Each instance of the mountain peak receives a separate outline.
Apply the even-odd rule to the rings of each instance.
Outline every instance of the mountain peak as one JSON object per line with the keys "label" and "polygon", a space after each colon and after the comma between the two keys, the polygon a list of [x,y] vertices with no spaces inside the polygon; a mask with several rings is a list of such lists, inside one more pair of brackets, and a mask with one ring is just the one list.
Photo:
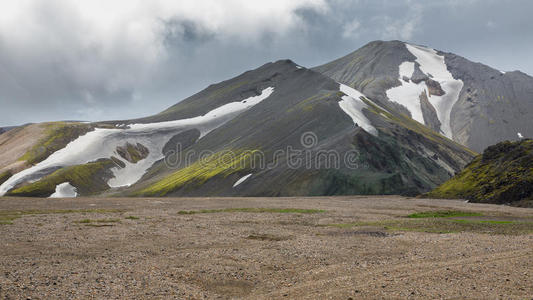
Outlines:
{"label": "mountain peak", "polygon": [[533,78],[517,71],[505,73],[480,63],[473,62],[456,54],[440,51],[427,47],[396,40],[382,41],[377,40],[369,43],[357,50],[343,57],[312,69],[358,90],[377,103],[397,113],[407,115],[419,122],[478,152],[491,145],[504,140],[516,140],[516,131],[525,132],[529,135],[533,134],[529,119],[533,112],[533,104],[530,100],[533,96]]}

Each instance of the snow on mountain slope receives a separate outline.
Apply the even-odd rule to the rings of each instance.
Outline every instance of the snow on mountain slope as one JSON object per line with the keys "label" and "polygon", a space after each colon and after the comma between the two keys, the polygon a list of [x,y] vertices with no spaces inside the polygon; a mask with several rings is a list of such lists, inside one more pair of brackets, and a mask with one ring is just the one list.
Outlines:
{"label": "snow on mountain slope", "polygon": [[479,153],[489,146],[505,140],[518,140],[517,132],[521,132],[523,136],[533,136],[533,127],[531,121],[533,114],[533,77],[520,71],[502,72],[491,67],[445,51],[407,44],[401,41],[374,41],[347,55],[312,69],[330,78],[360,91],[375,103],[383,107],[396,116],[407,115],[434,131],[450,137],[455,141]]}
{"label": "snow on mountain slope", "polygon": [[449,138],[453,137],[450,123],[451,119],[451,111],[454,105],[457,101],[463,85],[462,81],[454,78],[448,70],[443,56],[438,55],[434,49],[409,44],[405,44],[408,51],[414,55],[418,64],[420,71],[431,80],[437,82],[444,93],[443,95],[436,95],[430,91],[425,80],[417,82],[413,81],[413,77],[415,70],[415,64],[408,61],[401,63],[399,67],[399,77],[401,85],[387,90],[386,93],[389,99],[402,105],[408,109],[415,120],[425,125],[421,104],[420,95],[425,93],[429,101],[436,111],[438,119],[441,124],[441,132]]}
{"label": "snow on mountain slope", "polygon": [[444,56],[439,56],[434,49],[406,44],[407,49],[418,58],[416,60],[420,65],[420,69],[433,80],[438,82],[445,94],[441,96],[435,95],[429,95],[428,99],[437,111],[438,118],[441,123],[441,130],[447,137],[452,138],[452,134],[450,122],[451,118],[451,111],[453,106],[457,101],[464,84],[462,80],[453,78],[452,74],[448,71]]}
{"label": "snow on mountain slope", "polygon": [[70,184],[69,182],[65,182],[56,186],[56,191],[49,197],[52,198],[72,198],[77,196],[77,192],[75,187]]}
{"label": "snow on mountain slope", "polygon": [[365,96],[363,94],[356,90],[343,84],[340,84],[340,91],[348,95],[342,97],[342,101],[338,102],[341,109],[353,119],[354,123],[361,127],[366,131],[372,135],[377,136],[377,130],[363,113],[363,109],[368,108],[368,107],[360,98]]}
{"label": "snow on mountain slope", "polygon": [[401,83],[399,87],[394,87],[386,91],[386,93],[389,99],[402,105],[409,110],[413,119],[423,124],[425,123],[419,98],[420,94],[427,90],[425,82],[420,82],[418,85],[410,80],[405,82],[404,77],[411,78],[414,72],[415,63],[406,61],[399,65],[400,74],[399,78]]}
{"label": "snow on mountain slope", "polygon": [[248,174],[244,176],[239,179],[234,183],[233,187],[235,187],[239,185],[249,178],[250,176],[251,178],[252,174],[253,173]]}
{"label": "snow on mountain slope", "polygon": [[[201,133],[200,138],[222,125],[244,111],[263,101],[273,93],[274,88],[269,87],[262,90],[261,95],[250,97],[244,100],[228,103],[209,112],[202,116],[192,118],[166,122],[143,124],[131,124],[127,129],[104,129],[98,128],[69,143],[66,147],[52,154],[45,160],[30,168],[15,174],[0,186],[0,197],[17,185],[30,179],[36,180],[35,176],[40,176],[47,171],[62,167],[83,164],[103,158],[114,158],[120,160],[124,166],[118,166],[111,169],[114,177],[107,182],[110,187],[128,186],[136,183],[154,163],[164,157],[163,148],[170,138],[180,132],[191,129],[198,129]],[[128,144],[135,144],[139,143],[149,150],[147,157],[134,163],[119,158],[116,148]]]}

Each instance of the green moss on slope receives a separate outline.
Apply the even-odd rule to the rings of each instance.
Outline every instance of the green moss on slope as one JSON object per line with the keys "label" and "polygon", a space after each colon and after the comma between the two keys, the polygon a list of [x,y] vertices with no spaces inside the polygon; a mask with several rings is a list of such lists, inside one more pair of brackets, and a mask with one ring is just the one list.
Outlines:
{"label": "green moss on slope", "polygon": [[515,203],[521,200],[521,205],[533,206],[533,140],[523,140],[518,142],[512,142],[506,141],[487,148],[482,155],[477,156],[463,171],[431,192],[426,195],[435,198],[462,198],[470,200],[474,202],[495,203]]}
{"label": "green moss on slope", "polygon": [[44,160],[54,152],[63,148],[73,140],[93,129],[92,125],[78,123],[56,122],[46,124],[47,127],[45,132],[45,136],[34,146],[23,155],[18,160],[25,161],[29,164],[35,164]]}
{"label": "green moss on slope", "polygon": [[7,170],[8,171],[5,171],[1,173],[0,174],[0,185],[2,184],[9,179],[12,175],[11,171]]}
{"label": "green moss on slope", "polygon": [[54,193],[56,186],[67,181],[78,190],[78,194],[86,195],[91,194],[105,190],[109,188],[105,180],[105,172],[115,164],[110,160],[104,160],[96,162],[62,168],[36,182],[25,185],[8,192],[7,195],[12,196],[45,197],[47,197]]}
{"label": "green moss on slope", "polygon": [[145,159],[148,156],[149,152],[148,148],[147,148],[143,145],[139,143],[136,143],[136,145],[134,145],[130,143],[126,143],[126,145],[117,147],[116,152],[123,158],[132,163],[136,163],[141,160]]}
{"label": "green moss on slope", "polygon": [[200,185],[204,183],[208,180],[216,176],[227,176],[231,174],[247,168],[250,164],[252,158],[257,150],[251,151],[223,151],[215,153],[204,159],[198,161],[182,169],[136,193],[137,196],[164,196],[188,184]]}

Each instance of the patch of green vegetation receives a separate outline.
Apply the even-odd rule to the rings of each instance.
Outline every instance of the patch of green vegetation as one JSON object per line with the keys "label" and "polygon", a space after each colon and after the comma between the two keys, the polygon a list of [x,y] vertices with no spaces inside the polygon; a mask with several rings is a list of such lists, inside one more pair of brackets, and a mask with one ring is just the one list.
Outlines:
{"label": "patch of green vegetation", "polygon": [[179,211],[178,214],[183,214],[188,215],[192,214],[213,213],[228,213],[235,212],[258,213],[290,213],[311,214],[322,213],[326,210],[311,209],[287,208],[227,208],[223,209],[210,209],[191,211]]}
{"label": "patch of green vegetation", "polygon": [[210,179],[216,176],[221,176],[225,177],[231,174],[247,169],[251,163],[255,155],[253,155],[259,150],[238,151],[225,151],[223,150],[183,168],[167,177],[136,193],[135,196],[164,196],[183,187],[188,184],[201,185]]}
{"label": "patch of green vegetation", "polygon": [[[122,146],[118,146],[116,149],[117,153],[123,158],[132,163],[136,163],[141,160],[145,159],[148,155],[149,154],[149,150],[143,145],[139,143],[135,145],[132,144],[128,142],[126,145]],[[111,158],[115,163],[117,159],[115,159]],[[123,162],[122,161],[119,165],[123,164]]]}
{"label": "patch of green vegetation", "polygon": [[128,216],[126,217],[125,218],[125,219],[132,220],[138,220],[141,218],[134,216]]}
{"label": "patch of green vegetation", "polygon": [[36,215],[57,214],[88,213],[119,213],[125,210],[113,209],[83,209],[77,210],[69,209],[67,210],[18,210],[0,211],[0,225],[13,224],[13,220],[20,218],[26,215]]}
{"label": "patch of green vegetation", "polygon": [[6,181],[12,176],[12,172],[10,170],[6,170],[8,171],[5,171],[1,173],[0,174],[0,185],[4,183]]}
{"label": "patch of green vegetation", "polygon": [[[126,151],[130,154],[132,162],[132,163],[136,163],[141,160],[145,158],[146,158],[147,154],[145,155],[135,147],[132,145],[128,143]],[[145,147],[144,149],[146,149]]]}
{"label": "patch of green vegetation", "polygon": [[44,160],[54,152],[63,148],[73,140],[86,133],[94,129],[92,126],[87,124],[62,122],[54,122],[46,124],[45,136],[40,140],[18,160],[25,161],[29,164],[33,165]]}
{"label": "patch of green vegetation", "polygon": [[4,215],[0,214],[0,225],[10,225],[14,223],[12,222],[16,219],[20,218],[20,216],[18,215]]}
{"label": "patch of green vegetation", "polygon": [[109,189],[109,187],[103,178],[104,173],[110,168],[114,166],[114,163],[110,160],[101,160],[96,162],[62,168],[46,176],[40,180],[15,189],[8,192],[7,195],[12,196],[44,197],[48,197],[55,192],[56,186],[67,181],[73,186],[77,188],[78,194],[87,195]]}
{"label": "patch of green vegetation", "polygon": [[451,210],[447,211],[432,211],[416,213],[411,214],[406,217],[411,218],[445,218],[456,217],[477,216],[482,216],[482,214],[480,213],[474,212],[456,211]]}
{"label": "patch of green vegetation", "polygon": [[392,231],[405,231],[416,232],[439,233],[452,233],[469,232],[489,234],[497,234],[512,235],[529,234],[533,233],[533,222],[515,221],[481,220],[461,220],[446,218],[433,218],[421,218],[397,220],[387,220],[368,222],[359,222],[349,223],[331,224],[325,225],[340,228],[365,227],[377,227]]}
{"label": "patch of green vegetation", "polygon": [[478,156],[458,174],[434,190],[425,195],[432,198],[458,198],[467,199],[473,202],[495,203],[498,204],[518,202],[527,204],[529,200],[533,199],[533,140],[521,140],[523,141],[513,142],[506,141],[493,146],[488,147],[483,154]]}

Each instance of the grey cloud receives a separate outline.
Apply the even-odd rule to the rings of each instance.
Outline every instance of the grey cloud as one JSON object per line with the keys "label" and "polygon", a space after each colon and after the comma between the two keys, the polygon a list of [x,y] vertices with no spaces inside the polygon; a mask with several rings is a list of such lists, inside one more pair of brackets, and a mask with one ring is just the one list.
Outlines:
{"label": "grey cloud", "polygon": [[253,35],[226,34],[193,17],[179,16],[158,20],[161,32],[154,36],[148,34],[147,40],[139,45],[130,37],[137,32],[122,32],[119,27],[115,33],[105,36],[105,43],[85,35],[87,28],[76,20],[79,16],[70,14],[71,10],[61,11],[60,7],[41,5],[41,9],[27,16],[49,24],[59,36],[46,36],[51,32],[37,33],[30,48],[18,48],[17,42],[0,34],[0,125],[66,119],[114,119],[140,117],[158,112],[209,85],[229,78],[270,61],[289,58],[302,65],[311,67],[345,55],[375,39],[402,39],[458,54],[504,70],[518,69],[533,75],[533,60],[528,58],[533,51],[530,14],[533,9],[533,2],[527,0],[505,1],[463,1],[367,0],[352,1],[330,0],[326,12],[307,6],[297,7],[293,12],[301,24],[276,31],[277,22],[272,21],[271,30],[259,30]]}

